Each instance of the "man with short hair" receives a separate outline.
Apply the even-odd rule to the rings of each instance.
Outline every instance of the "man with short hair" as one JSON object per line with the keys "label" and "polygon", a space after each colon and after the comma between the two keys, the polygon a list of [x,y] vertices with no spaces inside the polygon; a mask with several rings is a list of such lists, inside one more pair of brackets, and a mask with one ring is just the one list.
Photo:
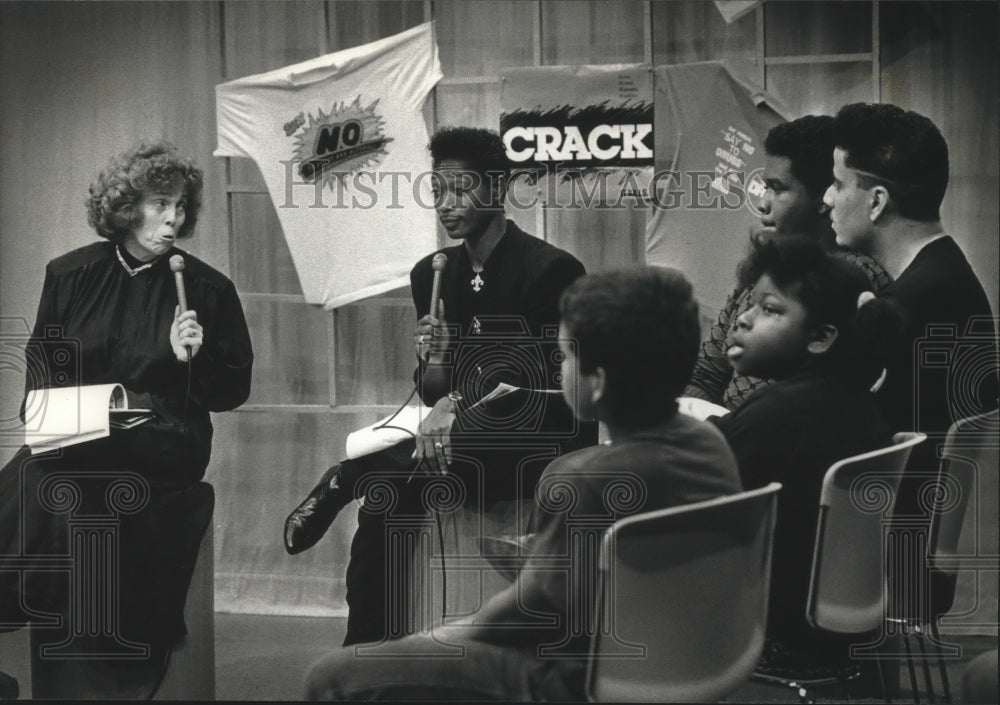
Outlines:
{"label": "man with short hair", "polygon": [[[475,402],[502,382],[529,389],[551,389],[559,387],[555,362],[542,360],[555,350],[559,295],[576,279],[586,273],[582,264],[567,252],[526,233],[505,216],[504,206],[509,166],[503,145],[497,133],[477,128],[451,127],[436,131],[429,144],[434,170],[433,186],[438,217],[449,239],[458,243],[422,258],[413,268],[410,275],[413,300],[419,317],[413,336],[419,365],[414,375],[422,401],[433,409],[420,427],[414,458],[426,461],[434,472],[446,471],[446,450],[455,437],[479,425],[478,432],[496,436],[495,445],[508,446],[515,427],[505,428],[500,419],[518,414],[517,405],[526,400],[522,397],[490,405],[489,413],[465,414]],[[538,419],[538,427],[520,420],[526,431],[543,433],[573,426],[572,415],[557,399]],[[488,496],[510,498],[515,495],[513,476],[493,467],[484,477]],[[439,301],[432,305],[433,261],[443,253],[448,259],[441,277]],[[510,354],[496,354],[500,342]]]}
{"label": "man with short hair", "polygon": [[[421,400],[430,408],[413,441],[334,465],[286,521],[285,547],[292,555],[310,548],[325,532],[339,510],[356,497],[364,496],[346,575],[348,614],[346,645],[395,639],[413,631],[414,621],[409,612],[410,565],[409,544],[435,498],[452,497],[483,513],[499,502],[530,498],[545,464],[553,457],[597,442],[597,424],[579,424],[559,395],[537,392],[559,387],[557,346],[558,304],[562,291],[585,272],[583,265],[569,253],[528,234],[504,216],[504,205],[509,167],[501,139],[494,131],[454,126],[437,131],[430,140],[435,208],[448,237],[458,243],[422,258],[411,270],[411,289],[418,320],[412,336],[418,363],[413,377]],[[490,402],[482,399],[502,383],[520,390]]]}
{"label": "man with short hair", "polygon": [[827,208],[821,199],[831,180],[833,133],[833,118],[825,115],[807,115],[791,121],[779,124],[770,129],[764,142],[766,160],[762,176],[765,190],[759,204],[759,225],[754,234],[755,238],[777,234],[801,234],[817,241],[827,250],[834,246],[834,235],[830,227]]}
{"label": "man with short hair", "polygon": [[[905,317],[905,333],[888,366],[885,382],[877,394],[892,428],[943,435],[954,421],[962,416],[995,408],[997,401],[995,356],[990,364],[989,350],[995,339],[989,302],[982,286],[960,247],[946,232],[940,220],[940,208],[949,178],[948,147],[939,130],[928,118],[893,105],[856,103],[842,107],[835,119],[836,145],[833,154],[833,182],[824,195],[838,244],[866,253],[878,261],[895,280],[880,294],[898,302]],[[983,344],[986,357],[972,357],[976,363],[988,363],[984,373],[972,380],[982,386],[975,390],[951,389],[945,379],[932,380],[916,363],[920,341],[932,333],[951,331],[945,342]],[[912,455],[931,461],[926,470],[937,468],[935,444],[930,441]],[[951,360],[951,373],[958,372],[959,360]],[[985,325],[985,336],[969,325]],[[966,398],[956,397],[966,390],[974,393]]]}
{"label": "man with short hair", "polygon": [[879,294],[895,301],[903,312],[904,331],[888,360],[885,380],[876,397],[893,431],[919,431],[928,434],[928,440],[913,449],[893,509],[893,541],[887,544],[898,552],[890,558],[890,612],[930,621],[938,611],[935,601],[944,574],[926,571],[926,550],[931,511],[928,490],[938,481],[939,449],[951,424],[959,420],[997,407],[997,362],[996,331],[986,293],[958,244],[944,231],[939,214],[949,177],[948,147],[938,128],[927,117],[887,104],[856,103],[845,106],[836,114],[833,183],[824,195],[838,243],[868,253],[882,265],[895,281]]}
{"label": "man with short hair", "polygon": [[[891,281],[882,267],[869,256],[844,248],[837,248],[823,196],[831,181],[832,153],[834,145],[833,117],[823,115],[807,115],[772,127],[765,139],[766,162],[763,173],[765,191],[759,202],[759,221],[751,228],[750,245],[751,251],[773,237],[801,237],[817,242],[827,251],[835,251],[864,270],[877,293]],[[736,286],[727,299],[702,345],[692,378],[684,395],[707,400],[733,411],[754,393],[768,384],[770,380],[737,373],[727,355],[738,317],[751,307],[753,282],[746,279],[746,258],[739,266]]]}

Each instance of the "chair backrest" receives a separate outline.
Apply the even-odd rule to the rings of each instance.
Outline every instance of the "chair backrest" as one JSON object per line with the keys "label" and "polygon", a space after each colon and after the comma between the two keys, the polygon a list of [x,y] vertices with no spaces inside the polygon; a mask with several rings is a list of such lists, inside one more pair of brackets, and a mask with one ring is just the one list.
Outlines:
{"label": "chair backrest", "polygon": [[764,642],[778,483],[773,483],[764,488],[674,508],[636,515],[615,523],[604,533],[600,553],[600,579],[595,626],[587,672],[588,697],[595,701],[668,702],[717,701],[746,681],[758,662]]}
{"label": "chair backrest", "polygon": [[822,486],[806,618],[814,627],[840,633],[861,633],[877,628],[885,618],[886,576],[884,545],[884,525],[890,516],[902,474],[913,447],[927,439],[922,433],[896,433],[892,446],[844,459],[833,464],[825,474]]}
{"label": "chair backrest", "polygon": [[[995,513],[990,512],[990,501],[995,505],[998,467],[1000,463],[1000,411],[994,411],[957,421],[949,430],[945,440],[934,499],[929,544],[930,566],[950,576],[955,576],[964,558],[997,554]],[[949,583],[942,581],[935,597],[935,609],[945,611],[951,608],[954,597],[954,579]],[[960,548],[959,542],[964,533],[966,539],[964,548]],[[942,595],[944,585],[948,585],[950,594]],[[973,504],[973,513],[968,512],[970,500]],[[990,519],[995,522],[990,526],[985,525]]]}
{"label": "chair backrest", "polygon": [[[1000,463],[998,456],[998,436],[1000,432],[1000,411],[994,410],[985,414],[960,420],[949,429],[942,452],[942,460],[939,476],[941,487],[933,516],[930,546],[931,555],[941,564],[957,558],[959,541],[969,500],[979,495],[980,484],[985,473],[996,474]],[[947,566],[956,569],[957,565]]]}

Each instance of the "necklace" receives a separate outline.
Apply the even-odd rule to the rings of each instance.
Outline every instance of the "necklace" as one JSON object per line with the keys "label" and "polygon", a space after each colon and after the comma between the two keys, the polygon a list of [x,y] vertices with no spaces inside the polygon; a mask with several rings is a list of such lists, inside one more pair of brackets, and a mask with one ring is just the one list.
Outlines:
{"label": "necklace", "polygon": [[116,245],[115,248],[116,255],[119,261],[128,273],[130,277],[133,277],[152,266],[155,260],[141,265],[141,266],[134,268],[130,267],[122,255],[120,250],[120,246]]}
{"label": "necklace", "polygon": [[482,289],[485,284],[484,280],[482,279],[480,275],[483,270],[483,266],[473,264],[472,268],[476,276],[470,281],[473,290],[476,294]]}

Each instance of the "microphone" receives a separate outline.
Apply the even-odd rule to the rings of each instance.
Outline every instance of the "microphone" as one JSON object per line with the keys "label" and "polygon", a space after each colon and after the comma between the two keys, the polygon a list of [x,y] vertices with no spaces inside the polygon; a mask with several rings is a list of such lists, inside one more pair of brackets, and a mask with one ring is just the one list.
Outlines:
{"label": "microphone", "polygon": [[440,295],[440,290],[442,274],[447,264],[447,256],[443,253],[438,252],[432,259],[432,268],[434,272],[433,279],[430,306],[429,310],[432,316],[437,317],[438,312],[437,308]]}
{"label": "microphone", "polygon": [[185,266],[184,260],[182,256],[178,254],[172,256],[169,261],[171,271],[174,273],[177,296],[180,308],[180,312],[183,313],[187,311],[187,306],[183,273]]}
{"label": "microphone", "polygon": [[[183,276],[185,265],[182,255],[176,254],[171,257],[169,261],[170,268],[174,275],[180,312],[183,313],[187,311],[187,306],[185,288]],[[188,361],[191,359],[191,348],[185,345]]]}

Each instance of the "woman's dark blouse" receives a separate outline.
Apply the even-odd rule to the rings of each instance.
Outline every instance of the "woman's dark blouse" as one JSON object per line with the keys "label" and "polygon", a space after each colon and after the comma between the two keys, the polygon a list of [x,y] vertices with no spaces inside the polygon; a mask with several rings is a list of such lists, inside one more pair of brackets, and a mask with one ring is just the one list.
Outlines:
{"label": "woman's dark blouse", "polygon": [[[121,447],[117,450],[136,461],[135,469],[167,484],[194,482],[202,477],[209,461],[212,431],[209,412],[230,411],[249,397],[253,354],[244,313],[232,281],[195,257],[174,248],[134,276],[123,267],[111,242],[98,242],[59,257],[48,263],[32,340],[26,352],[29,370],[25,388],[121,383],[128,392],[130,408],[152,408],[160,417],[154,422],[118,434]],[[185,256],[184,276],[188,308],[196,312],[204,333],[203,345],[191,362],[190,390],[187,365],[176,360],[168,338],[177,303],[176,285],[168,261],[175,253]],[[55,353],[58,349],[71,352],[67,360]]]}
{"label": "woman's dark blouse", "polygon": [[[0,621],[16,626],[29,620],[17,605],[50,612],[68,610],[66,585],[53,573],[33,568],[32,557],[42,564],[50,557],[72,555],[72,517],[107,512],[107,478],[133,472],[148,481],[148,503],[141,511],[118,515],[118,596],[121,634],[138,643],[163,643],[184,633],[183,606],[198,549],[213,512],[214,494],[210,486],[201,482],[210,458],[212,434],[210,412],[234,409],[249,396],[253,355],[243,309],[231,280],[196,258],[174,249],[132,276],[123,265],[112,242],[99,242],[71,252],[48,263],[33,335],[26,348],[26,388],[119,383],[126,388],[130,408],[151,408],[158,416],[146,424],[56,451],[32,455],[25,445],[0,472],[0,555],[23,556],[25,572],[0,571]],[[203,345],[189,364],[177,361],[168,339],[178,297],[168,258],[183,254],[187,303],[204,329]],[[48,477],[71,476],[79,494],[79,506],[71,512],[53,512],[42,496]]]}

